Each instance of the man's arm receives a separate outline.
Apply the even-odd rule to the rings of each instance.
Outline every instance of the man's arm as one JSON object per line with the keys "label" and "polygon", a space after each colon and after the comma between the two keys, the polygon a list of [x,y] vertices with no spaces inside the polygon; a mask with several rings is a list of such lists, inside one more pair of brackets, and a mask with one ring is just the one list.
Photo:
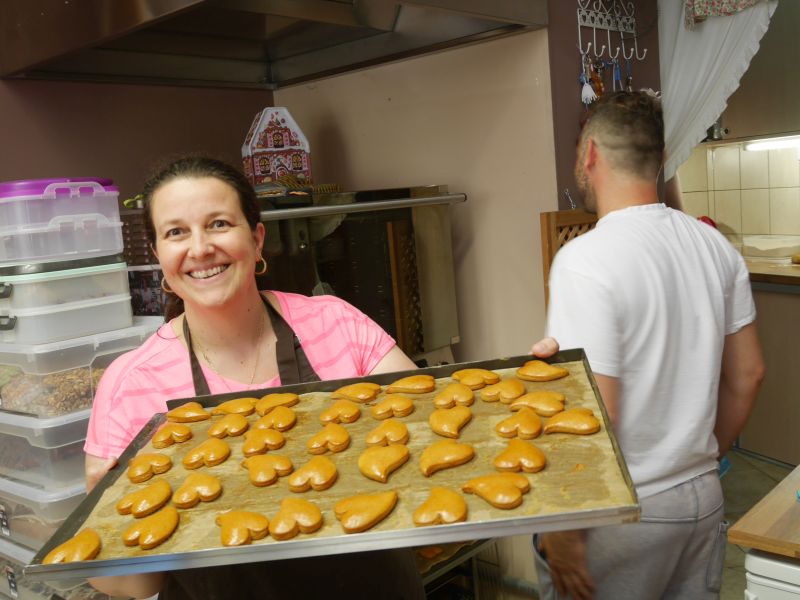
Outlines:
{"label": "man's arm", "polygon": [[718,397],[717,416],[714,431],[719,447],[719,456],[725,455],[744,427],[757,397],[758,391],[765,375],[765,367],[755,321],[733,334],[726,336],[724,344]]}

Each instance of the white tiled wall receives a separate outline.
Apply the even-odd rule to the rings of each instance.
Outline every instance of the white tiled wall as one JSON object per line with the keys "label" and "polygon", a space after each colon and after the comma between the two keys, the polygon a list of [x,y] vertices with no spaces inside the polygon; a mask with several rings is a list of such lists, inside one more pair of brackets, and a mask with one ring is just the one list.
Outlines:
{"label": "white tiled wall", "polygon": [[695,216],[707,215],[714,219],[724,234],[800,234],[800,161],[797,149],[776,150],[756,152],[744,150],[741,143],[710,147],[702,144],[695,148],[690,157],[679,169],[685,211]]}

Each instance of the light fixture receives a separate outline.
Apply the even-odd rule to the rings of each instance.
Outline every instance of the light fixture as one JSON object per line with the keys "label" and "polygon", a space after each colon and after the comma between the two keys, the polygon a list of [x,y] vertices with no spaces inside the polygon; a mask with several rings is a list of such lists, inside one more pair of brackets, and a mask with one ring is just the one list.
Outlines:
{"label": "light fixture", "polygon": [[773,138],[744,143],[744,150],[749,151],[760,151],[777,149],[796,148],[800,148],[800,136],[789,136],[785,137]]}

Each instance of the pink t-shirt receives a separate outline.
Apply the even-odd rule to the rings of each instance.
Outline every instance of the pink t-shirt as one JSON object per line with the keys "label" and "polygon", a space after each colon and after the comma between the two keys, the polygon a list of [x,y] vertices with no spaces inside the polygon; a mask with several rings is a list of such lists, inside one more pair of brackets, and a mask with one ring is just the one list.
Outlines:
{"label": "pink t-shirt", "polygon": [[[188,351],[174,333],[168,322],[138,348],[119,357],[110,365],[99,382],[93,405],[84,449],[89,454],[103,458],[118,457],[153,415],[167,410],[166,400],[195,396]],[[308,297],[289,293],[273,292],[278,300],[282,314],[300,340],[310,364],[322,380],[367,376],[395,345],[395,341],[372,320],[347,302],[332,296]],[[279,378],[251,385],[221,378],[216,372],[200,364],[212,394],[280,386]]]}

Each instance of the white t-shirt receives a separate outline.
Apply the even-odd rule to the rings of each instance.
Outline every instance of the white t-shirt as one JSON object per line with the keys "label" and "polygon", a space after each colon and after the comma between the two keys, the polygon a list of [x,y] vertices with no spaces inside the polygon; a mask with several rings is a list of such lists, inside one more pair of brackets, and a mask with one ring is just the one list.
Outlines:
{"label": "white t-shirt", "polygon": [[748,273],[742,257],[717,230],[691,217],[657,203],[615,211],[599,220],[595,229],[571,241],[556,254],[550,275],[550,296],[547,329],[563,348],[584,347],[593,372],[620,379],[619,420],[615,433],[640,498],[650,496],[716,467],[717,443],[713,433],[724,338],[756,319]]}

